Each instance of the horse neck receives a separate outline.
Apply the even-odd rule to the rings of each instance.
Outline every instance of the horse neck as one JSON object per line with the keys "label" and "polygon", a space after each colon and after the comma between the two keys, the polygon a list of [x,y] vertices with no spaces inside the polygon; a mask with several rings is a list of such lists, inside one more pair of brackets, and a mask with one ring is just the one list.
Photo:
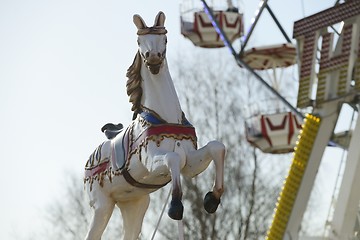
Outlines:
{"label": "horse neck", "polygon": [[142,65],[141,70],[143,95],[141,101],[143,106],[154,111],[164,120],[169,123],[181,123],[182,119],[182,112],[179,100],[170,74],[168,68],[166,58],[164,64],[159,73],[155,75],[151,74],[144,64]]}

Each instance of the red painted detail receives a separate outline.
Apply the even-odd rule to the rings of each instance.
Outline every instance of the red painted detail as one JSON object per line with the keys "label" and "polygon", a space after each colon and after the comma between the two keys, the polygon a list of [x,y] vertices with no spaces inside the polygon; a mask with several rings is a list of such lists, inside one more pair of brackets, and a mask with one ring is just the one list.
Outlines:
{"label": "red painted detail", "polygon": [[281,124],[279,125],[273,125],[269,118],[267,117],[266,116],[266,121],[268,125],[271,130],[281,130],[285,128],[286,121],[288,116],[284,116],[284,118]]}
{"label": "red painted detail", "polygon": [[276,67],[286,67],[295,64],[296,52],[296,48],[291,44],[280,44],[278,45],[267,46],[256,48],[252,48],[244,52],[242,57],[246,63],[248,63],[252,68],[260,70],[269,69]]}
{"label": "red painted detail", "polygon": [[291,144],[291,140],[294,134],[294,124],[292,119],[297,117],[293,116],[291,112],[288,113],[289,119],[289,131],[288,138],[288,142],[289,146]]}
{"label": "red painted detail", "polygon": [[[199,21],[197,24],[201,24],[201,27],[204,28],[213,28],[213,26],[211,22],[205,22],[203,18],[200,14],[197,14]],[[214,18],[218,20],[216,21],[218,21],[220,26],[221,26],[221,14],[215,14]],[[197,29],[197,33],[199,34],[201,41],[203,41],[201,30],[200,32],[198,27]],[[219,40],[219,36],[214,29],[214,33],[216,34],[216,38],[218,42]],[[200,25],[196,25],[197,27]]]}
{"label": "red painted detail", "polygon": [[136,139],[131,146],[130,152],[131,151],[136,148],[147,138],[153,136],[163,137],[170,136],[175,136],[180,137],[180,139],[186,138],[195,140],[196,142],[196,135],[195,128],[191,126],[180,125],[164,124],[160,124],[158,125],[154,125],[144,130]]}
{"label": "red painted detail", "polygon": [[[311,75],[314,58],[314,53],[316,46],[314,43],[316,39],[316,34],[315,32],[311,34],[310,34],[305,38],[304,43],[303,56],[302,54],[301,63],[302,63],[300,71],[300,79],[303,79]],[[300,85],[307,84],[309,83],[304,83],[304,81],[300,81]],[[302,86],[298,87],[301,88],[301,87]]]}
{"label": "red painted detail", "polygon": [[[210,20],[210,22],[205,22],[203,18],[200,14],[196,15],[199,17],[200,23],[203,28],[213,28],[213,26]],[[216,18],[219,22],[219,14],[215,14],[215,20]],[[207,16],[206,14],[205,16]]]}
{"label": "red painted detail", "polygon": [[293,38],[297,38],[316,31],[325,27],[330,26],[347,19],[360,14],[360,6],[359,1],[346,1],[345,3],[337,5],[333,7],[297,21],[294,23],[293,32]]}
{"label": "red painted detail", "polygon": [[227,18],[225,14],[224,13],[225,26],[228,28],[235,28],[237,25],[238,24],[240,25],[237,32],[234,34],[232,39],[228,39],[232,42],[237,38],[239,38],[236,36],[240,36],[243,30],[243,25],[241,19],[242,18],[238,16],[236,19],[236,21],[232,24],[227,21]]}
{"label": "red painted detail", "polygon": [[265,139],[265,141],[266,139],[271,147],[272,147],[272,142],[268,135],[265,121],[265,117],[263,116],[261,116],[261,129],[262,135]]}
{"label": "red painted detail", "polygon": [[330,56],[332,51],[330,48],[330,44],[332,37],[333,36],[329,33],[323,35],[321,54],[320,63],[320,70],[319,75],[322,71],[327,70],[333,70],[337,69],[343,65],[341,64],[346,64],[347,62],[348,64],[351,47],[351,41],[353,25],[348,25],[344,27],[342,36],[343,36],[342,44],[341,53],[336,55],[337,56]]}
{"label": "red painted detail", "polygon": [[240,21],[241,24],[240,20],[240,19],[241,18],[237,17],[235,22],[233,23],[232,24],[227,21],[227,19],[226,14],[222,14],[224,17],[225,22],[225,26],[229,28],[235,28],[236,26]]}
{"label": "red painted detail", "polygon": [[105,171],[109,166],[109,161],[105,161],[107,162],[104,162],[98,165],[93,167],[94,168],[89,168],[85,170],[85,177],[88,177],[95,176],[95,175]]}
{"label": "red painted detail", "polygon": [[[218,21],[219,25],[222,29],[227,28],[235,28],[239,23],[240,25],[238,32],[235,34],[233,36],[230,40],[233,41],[237,38],[237,36],[241,34],[242,29],[241,18],[237,17],[235,22],[233,23],[229,23],[227,19],[226,14],[222,11],[215,13],[215,18]],[[196,33],[199,37],[201,41],[204,41],[200,27],[203,28],[213,28],[213,26],[211,22],[207,22],[205,21],[203,16],[198,13],[195,13],[194,22],[194,33]],[[220,48],[222,45],[223,47],[221,39],[220,41],[220,36],[214,29],[214,34],[216,34],[216,41],[221,42],[221,46],[219,45]]]}
{"label": "red painted detail", "polygon": [[293,117],[295,122],[295,127],[296,125],[297,129],[301,129],[302,127],[301,123],[299,123],[297,118],[295,117]]}

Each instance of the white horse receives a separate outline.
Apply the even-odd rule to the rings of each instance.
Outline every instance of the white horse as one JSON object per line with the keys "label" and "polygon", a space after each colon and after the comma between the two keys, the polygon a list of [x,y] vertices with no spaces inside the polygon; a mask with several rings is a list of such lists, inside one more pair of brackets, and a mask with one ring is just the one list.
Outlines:
{"label": "white horse", "polygon": [[138,15],[134,15],[133,20],[137,28],[139,49],[132,64],[127,71],[127,90],[134,113],[133,121],[126,129],[112,124],[105,125],[102,130],[109,139],[101,144],[90,157],[86,164],[84,183],[90,199],[90,205],[94,211],[90,227],[85,239],[94,240],[99,240],[103,233],[111,216],[115,205],[119,207],[123,218],[124,236],[126,240],[137,239],[140,233],[144,216],[149,204],[150,199],[149,194],[164,186],[171,181],[172,187],[172,198],[168,212],[169,217],[176,220],[182,219],[183,215],[182,194],[180,174],[186,177],[193,177],[204,171],[212,160],[215,164],[216,176],[212,191],[208,192],[204,199],[204,206],[207,212],[212,213],[216,211],[224,190],[223,183],[225,148],[223,144],[217,141],[211,141],[197,151],[197,141],[194,127],[188,122],[181,108],[169,71],[166,59],[167,32],[164,26],[165,16],[163,12],[159,12],[152,27],[147,27],[143,19]]}

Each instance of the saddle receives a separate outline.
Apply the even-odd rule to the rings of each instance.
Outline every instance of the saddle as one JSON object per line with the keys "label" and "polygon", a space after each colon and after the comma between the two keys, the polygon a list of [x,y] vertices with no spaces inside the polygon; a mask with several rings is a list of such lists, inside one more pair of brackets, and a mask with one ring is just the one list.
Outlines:
{"label": "saddle", "polygon": [[116,125],[112,123],[106,123],[101,129],[101,130],[109,140],[110,140],[117,136],[123,129],[123,125],[120,123]]}

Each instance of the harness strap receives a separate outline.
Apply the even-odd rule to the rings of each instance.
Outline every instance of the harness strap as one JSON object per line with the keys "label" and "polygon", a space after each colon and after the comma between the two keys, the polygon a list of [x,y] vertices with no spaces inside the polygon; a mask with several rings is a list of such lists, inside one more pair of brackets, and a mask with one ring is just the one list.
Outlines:
{"label": "harness strap", "polygon": [[161,188],[168,184],[171,180],[167,182],[164,184],[149,184],[141,183],[135,180],[130,174],[127,169],[128,168],[123,168],[121,172],[125,180],[131,185],[135,187],[141,188],[152,189],[156,189]]}

